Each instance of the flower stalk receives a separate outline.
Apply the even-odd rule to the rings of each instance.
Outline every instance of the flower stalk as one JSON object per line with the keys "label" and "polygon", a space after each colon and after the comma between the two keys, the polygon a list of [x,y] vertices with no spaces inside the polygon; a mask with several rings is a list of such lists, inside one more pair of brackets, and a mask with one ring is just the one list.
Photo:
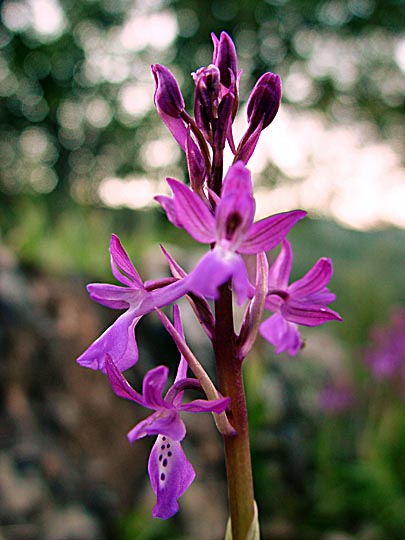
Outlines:
{"label": "flower stalk", "polygon": [[233,540],[246,540],[254,515],[254,498],[248,420],[242,370],[242,363],[236,358],[235,335],[233,324],[232,295],[229,284],[225,284],[220,287],[220,295],[215,304],[216,325],[215,330],[214,348],[219,388],[220,392],[230,398],[229,419],[237,434],[236,436],[223,436],[224,443],[227,475],[230,518]]}

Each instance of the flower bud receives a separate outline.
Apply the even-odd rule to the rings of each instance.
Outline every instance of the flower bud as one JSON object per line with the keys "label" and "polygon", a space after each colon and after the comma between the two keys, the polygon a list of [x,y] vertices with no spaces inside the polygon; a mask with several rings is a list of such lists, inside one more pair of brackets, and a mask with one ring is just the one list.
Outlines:
{"label": "flower bud", "polygon": [[220,72],[220,83],[229,89],[233,84],[233,83],[238,77],[237,58],[235,46],[229,35],[225,32],[221,32],[219,40],[213,33],[212,36],[214,46],[213,59],[213,64],[217,66]]}
{"label": "flower bud", "polygon": [[247,113],[250,132],[254,131],[261,122],[264,130],[273,120],[279,108],[281,99],[281,80],[278,75],[268,72],[261,76],[257,82],[250,95],[247,106]]}
{"label": "flower bud", "polygon": [[154,96],[154,102],[159,113],[163,112],[165,114],[173,118],[179,118],[181,113],[184,109],[185,105],[179,86],[175,78],[167,67],[157,64],[151,66],[154,77],[155,78],[156,88]]}
{"label": "flower bud", "polygon": [[177,82],[175,78],[167,67],[157,64],[151,66],[156,85],[154,97],[154,102],[159,115],[170,131],[181,148],[185,151],[186,133],[186,128],[182,116],[185,107],[183,98]]}
{"label": "flower bud", "polygon": [[201,131],[203,132],[208,140],[212,140],[212,127],[215,119],[217,118],[218,112],[220,85],[220,73],[218,68],[212,64],[207,67],[200,68],[193,76],[196,85],[194,105],[194,113],[196,122]]}

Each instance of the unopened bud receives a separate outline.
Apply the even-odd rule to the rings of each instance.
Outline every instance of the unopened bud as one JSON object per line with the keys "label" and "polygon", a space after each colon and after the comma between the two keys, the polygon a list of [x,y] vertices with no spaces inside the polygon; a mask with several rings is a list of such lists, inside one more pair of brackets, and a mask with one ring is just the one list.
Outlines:
{"label": "unopened bud", "polygon": [[247,106],[247,113],[249,125],[249,131],[253,132],[262,121],[262,129],[265,129],[273,120],[276,115],[280,105],[281,97],[281,80],[278,75],[268,72],[261,76],[257,82],[250,95]]}
{"label": "unopened bud", "polygon": [[179,118],[181,113],[184,109],[185,105],[179,86],[174,76],[169,69],[164,66],[157,64],[151,66],[155,80],[156,86],[154,97],[155,105],[159,113],[161,112],[173,118]]}
{"label": "unopened bud", "polygon": [[237,80],[238,71],[237,62],[237,56],[235,46],[229,35],[225,32],[221,32],[219,40],[213,33],[212,36],[214,46],[213,59],[212,63],[216,65],[220,72],[220,81],[226,88],[230,88],[235,80]]}
{"label": "unopened bud", "polygon": [[209,141],[212,136],[212,125],[217,117],[218,111],[220,87],[220,73],[218,68],[212,64],[207,67],[200,68],[193,76],[196,85],[194,107],[195,120],[198,126],[206,136]]}

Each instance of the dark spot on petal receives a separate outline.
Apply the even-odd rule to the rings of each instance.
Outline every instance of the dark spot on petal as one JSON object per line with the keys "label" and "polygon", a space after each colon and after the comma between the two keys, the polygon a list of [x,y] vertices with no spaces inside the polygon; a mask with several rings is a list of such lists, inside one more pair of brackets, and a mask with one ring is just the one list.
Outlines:
{"label": "dark spot on petal", "polygon": [[167,448],[170,448],[170,443],[168,443],[167,446]]}
{"label": "dark spot on petal", "polygon": [[235,231],[240,224],[241,224],[242,220],[241,216],[236,212],[233,212],[228,218],[226,224],[226,238],[227,240],[231,240]]}
{"label": "dark spot on petal", "polygon": [[171,457],[172,456],[172,452],[170,450],[168,453],[168,457]]}
{"label": "dark spot on petal", "polygon": [[167,447],[164,445],[163,445],[161,446],[161,450],[163,450]]}
{"label": "dark spot on petal", "polygon": [[166,441],[166,437],[164,435],[162,438],[163,441]]}
{"label": "dark spot on petal", "polygon": [[163,456],[161,453],[159,456],[159,461],[162,461],[163,457]]}
{"label": "dark spot on petal", "polygon": [[165,479],[165,474],[163,473],[161,473],[160,477],[161,481],[164,481]]}
{"label": "dark spot on petal", "polygon": [[166,467],[168,463],[168,460],[165,458],[162,463],[163,467]]}

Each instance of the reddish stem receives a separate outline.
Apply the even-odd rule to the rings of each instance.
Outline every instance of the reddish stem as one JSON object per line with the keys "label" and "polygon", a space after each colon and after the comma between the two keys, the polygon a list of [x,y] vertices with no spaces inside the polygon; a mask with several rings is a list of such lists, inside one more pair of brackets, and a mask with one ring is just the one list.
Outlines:
{"label": "reddish stem", "polygon": [[235,336],[233,324],[232,293],[227,283],[220,287],[220,297],[215,303],[216,324],[215,329],[214,348],[217,370],[219,389],[222,395],[230,397],[231,401],[229,416],[230,421],[237,432],[237,436],[224,436],[224,441],[227,473],[230,514],[232,529],[232,540],[245,540],[254,516],[254,499],[249,436],[247,412],[242,373],[242,363],[236,358],[235,343]]}

